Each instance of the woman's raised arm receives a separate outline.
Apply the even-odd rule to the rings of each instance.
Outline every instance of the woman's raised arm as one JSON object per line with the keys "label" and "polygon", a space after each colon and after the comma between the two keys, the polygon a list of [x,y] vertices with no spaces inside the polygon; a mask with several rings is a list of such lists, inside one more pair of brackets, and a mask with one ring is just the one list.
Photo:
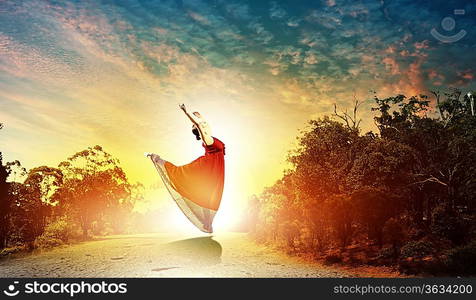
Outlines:
{"label": "woman's raised arm", "polygon": [[212,136],[211,135],[211,131],[206,121],[200,116],[196,116],[195,113],[191,114],[188,113],[184,104],[182,104],[178,106],[180,107],[180,108],[197,128],[199,131],[203,141],[207,146],[212,145],[214,141]]}

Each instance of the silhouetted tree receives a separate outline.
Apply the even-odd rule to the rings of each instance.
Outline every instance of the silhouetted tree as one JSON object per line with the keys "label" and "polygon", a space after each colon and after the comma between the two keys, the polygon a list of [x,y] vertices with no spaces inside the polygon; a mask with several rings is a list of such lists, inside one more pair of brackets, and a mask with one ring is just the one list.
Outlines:
{"label": "silhouetted tree", "polygon": [[[9,173],[6,166],[3,163],[3,157],[0,151],[0,249],[2,249],[6,246],[7,240],[8,216],[10,208],[10,202],[8,198],[8,193],[9,185],[7,182],[7,180]],[[3,124],[0,122],[0,129],[3,129]]]}
{"label": "silhouetted tree", "polygon": [[[6,247],[8,242],[10,227],[10,222],[12,206],[11,187],[12,183],[7,181],[11,174],[23,176],[26,171],[21,165],[19,161],[16,161],[4,163],[3,160],[3,155],[0,151],[0,249]],[[3,124],[0,122],[0,129],[3,129]]]}
{"label": "silhouetted tree", "polygon": [[94,146],[75,154],[59,164],[59,168],[62,172],[64,176],[64,183],[58,191],[54,198],[58,202],[59,208],[63,213],[74,216],[74,219],[78,220],[83,231],[83,236],[86,237],[94,221],[101,223],[108,211],[113,212],[121,203],[125,203],[130,196],[130,187],[126,175],[121,167],[119,167],[119,161],[106,152],[99,146]]}
{"label": "silhouetted tree", "polygon": [[328,219],[329,224],[330,224],[335,237],[341,247],[346,247],[349,243],[355,229],[353,225],[354,225],[356,216],[356,211],[354,203],[350,197],[346,195],[336,195],[329,198],[325,203],[324,209],[327,213]]}
{"label": "silhouetted tree", "polygon": [[394,259],[398,258],[401,245],[404,243],[405,237],[405,232],[403,224],[402,226],[402,221],[392,217],[385,224],[383,228],[384,239],[392,245],[393,255]]}
{"label": "silhouetted tree", "polygon": [[453,245],[465,244],[475,238],[476,226],[476,150],[476,122],[474,97],[470,95],[463,96],[459,90],[451,90],[441,96],[439,92],[434,93],[439,117],[431,113],[429,97],[422,95],[408,97],[401,95],[385,98],[373,97],[376,105],[372,109],[376,114],[374,120],[378,131],[361,134],[357,112],[360,103],[355,100],[353,112],[339,112],[334,105],[334,119],[327,117],[309,121],[309,126],[298,138],[298,147],[288,155],[292,166],[283,177],[257,197],[250,210],[255,221],[253,233],[259,241],[282,242],[289,247],[306,243],[311,246],[302,248],[313,253],[324,250],[330,245],[344,247],[352,242],[365,246],[363,234],[380,246],[387,242],[392,246],[394,258],[398,256],[402,242],[406,254],[419,252],[415,247],[428,244],[420,238],[441,238],[443,244],[449,242]]}
{"label": "silhouetted tree", "polygon": [[351,198],[356,208],[356,212],[359,223],[365,228],[369,239],[376,241],[380,248],[383,244],[383,229],[384,225],[391,217],[396,215],[396,206],[397,202],[394,196],[388,194],[377,188],[367,187],[357,191],[352,194]]}

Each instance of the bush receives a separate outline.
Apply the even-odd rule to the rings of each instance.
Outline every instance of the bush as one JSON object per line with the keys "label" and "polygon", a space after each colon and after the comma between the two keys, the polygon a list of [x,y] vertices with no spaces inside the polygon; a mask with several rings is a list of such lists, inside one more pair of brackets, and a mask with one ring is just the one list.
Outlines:
{"label": "bush", "polygon": [[326,256],[324,260],[324,264],[329,265],[338,263],[342,262],[342,257],[340,255],[334,254],[330,254]]}
{"label": "bush", "polygon": [[447,262],[449,271],[455,273],[459,275],[476,275],[476,240],[474,240],[466,245],[455,248],[449,251],[447,255]]}
{"label": "bush", "polygon": [[70,229],[71,229],[66,219],[67,218],[62,217],[57,219],[51,223],[46,226],[45,229],[44,233],[41,235],[43,236],[51,238],[58,239],[64,242],[68,241],[71,235]]}
{"label": "bush", "polygon": [[445,206],[438,206],[432,211],[432,215],[431,230],[434,234],[447,239],[458,245],[463,242],[467,232],[467,227],[462,216],[452,210],[445,208]]}
{"label": "bush", "polygon": [[389,243],[393,245],[392,246],[396,247],[400,246],[402,242],[405,238],[406,237],[406,233],[404,228],[401,223],[401,221],[395,218],[389,218],[391,219],[387,220],[383,228],[383,235],[384,241]]}
{"label": "bush", "polygon": [[399,220],[395,218],[390,218],[385,224],[383,230],[383,236],[384,240],[392,245],[393,258],[397,258],[399,255],[400,248],[406,236],[406,233],[404,228]]}
{"label": "bush", "polygon": [[44,249],[55,247],[63,244],[65,243],[61,240],[56,238],[53,238],[42,235],[38,237],[37,237],[34,242],[34,246],[35,248]]}
{"label": "bush", "polygon": [[387,259],[394,258],[395,251],[394,251],[393,247],[385,247],[387,248],[382,248],[378,253],[376,258],[379,259]]}
{"label": "bush", "polygon": [[65,217],[61,217],[50,223],[45,227],[43,234],[36,238],[34,242],[35,248],[49,248],[53,247],[67,243],[70,239],[78,236],[77,228],[75,228],[73,224],[72,226]]}
{"label": "bush", "polygon": [[17,246],[8,247],[1,250],[0,251],[0,258],[3,257],[5,257],[16,253],[23,252],[27,250],[27,246],[25,245],[15,245]]}
{"label": "bush", "polygon": [[411,241],[406,244],[402,247],[400,252],[400,256],[404,258],[411,257],[418,257],[418,258],[426,256],[432,253],[433,251],[433,245],[431,242],[425,241]]}

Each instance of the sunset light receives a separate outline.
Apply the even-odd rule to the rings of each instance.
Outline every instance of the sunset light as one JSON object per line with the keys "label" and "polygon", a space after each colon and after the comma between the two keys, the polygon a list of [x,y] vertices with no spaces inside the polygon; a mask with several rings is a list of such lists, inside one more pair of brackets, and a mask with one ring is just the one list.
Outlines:
{"label": "sunset light", "polygon": [[[0,276],[11,278],[224,277],[411,277],[460,278],[476,275],[476,53],[476,3],[469,0],[427,1],[385,0],[0,0]],[[0,293],[14,293],[24,281],[0,282]],[[329,281],[328,294],[313,290],[314,297],[344,293]],[[415,287],[423,288],[440,282],[421,281]],[[472,287],[464,280],[457,286]]]}

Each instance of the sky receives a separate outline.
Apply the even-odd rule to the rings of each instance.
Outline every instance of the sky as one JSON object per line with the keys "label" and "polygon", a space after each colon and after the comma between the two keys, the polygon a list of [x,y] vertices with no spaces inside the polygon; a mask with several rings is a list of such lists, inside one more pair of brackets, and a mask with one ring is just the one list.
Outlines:
{"label": "sky", "polygon": [[188,163],[204,152],[191,133],[191,125],[177,106],[184,102],[191,111],[198,111],[208,120],[214,135],[226,144],[226,177],[224,197],[216,222],[225,225],[238,217],[250,195],[258,193],[278,179],[286,167],[286,155],[295,145],[296,137],[309,119],[332,113],[334,102],[342,109],[351,108],[354,96],[365,102],[361,112],[363,130],[372,130],[371,91],[382,97],[400,94],[412,95],[454,87],[464,90],[475,89],[474,79],[476,44],[476,3],[472,1],[410,1],[404,0],[356,1],[320,0],[308,1],[239,1],[235,0],[101,1],[18,1],[0,0],[0,121],[6,126],[0,133],[0,148],[6,161],[19,159],[27,168],[43,165],[54,166],[74,153],[97,144],[118,158],[130,179],[158,189],[148,200],[146,208],[168,203],[152,164],[143,156],[143,152],[153,152],[178,165]]}

